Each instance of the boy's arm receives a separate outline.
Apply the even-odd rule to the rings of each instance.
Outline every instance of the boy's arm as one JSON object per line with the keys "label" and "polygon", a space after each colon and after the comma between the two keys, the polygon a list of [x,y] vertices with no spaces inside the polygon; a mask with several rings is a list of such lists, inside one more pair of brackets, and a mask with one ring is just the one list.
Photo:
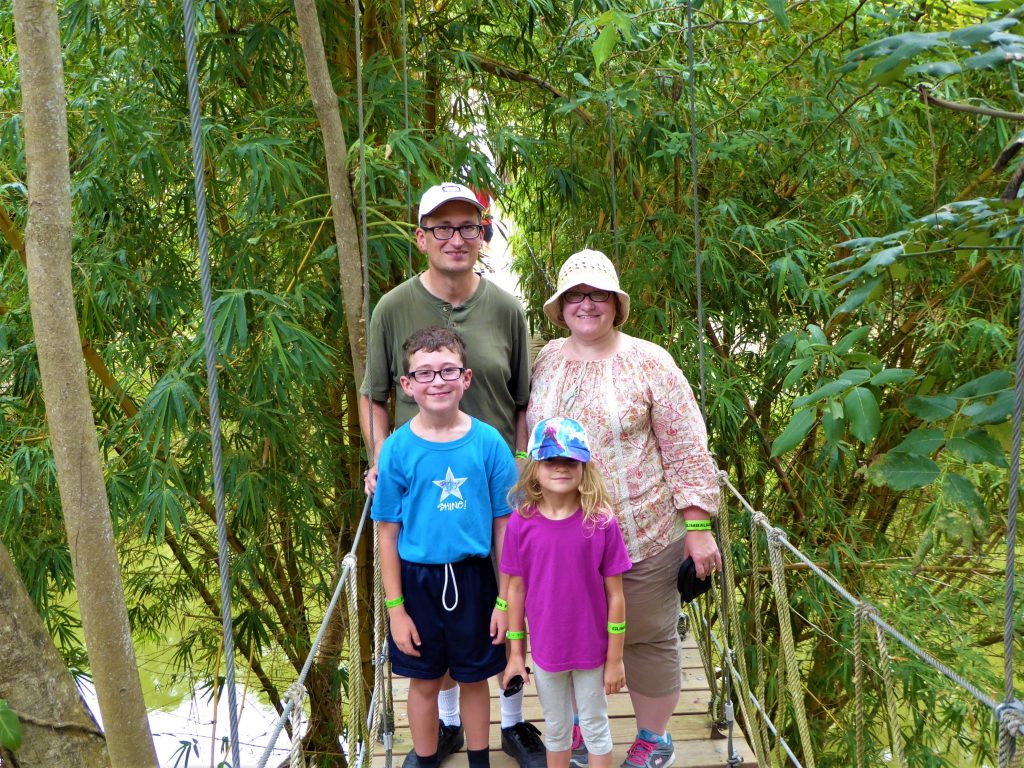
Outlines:
{"label": "boy's arm", "polygon": [[624,632],[617,631],[621,628],[625,628],[625,604],[623,590],[622,574],[604,578],[605,589],[608,606],[608,620],[609,626],[608,647],[604,673],[605,694],[610,694],[621,690],[625,683],[623,659]]}
{"label": "boy's arm", "polygon": [[525,663],[525,622],[524,615],[525,591],[522,576],[505,576],[508,582],[508,632],[512,634],[523,633],[521,638],[509,638],[509,652],[507,665],[502,677],[501,682],[503,689],[507,684],[509,679],[517,674],[522,676],[525,682],[529,682],[529,676]]}
{"label": "boy's arm", "polygon": [[[404,597],[402,592],[400,562],[397,545],[401,524],[392,522],[381,522],[379,526],[381,569],[386,601],[393,602]],[[419,657],[420,638],[414,623],[406,611],[404,603],[400,603],[388,608],[392,636],[400,651],[410,656]]]}
{"label": "boy's arm", "polygon": [[[509,515],[493,518],[492,527],[492,546],[494,554],[494,562],[499,564],[499,600],[508,601],[509,582],[510,576],[500,570],[500,566],[504,544],[505,532],[508,523]],[[502,610],[496,605],[492,613],[490,632],[492,639],[492,644],[496,645],[505,643],[505,634],[509,625],[509,615],[508,610]]]}

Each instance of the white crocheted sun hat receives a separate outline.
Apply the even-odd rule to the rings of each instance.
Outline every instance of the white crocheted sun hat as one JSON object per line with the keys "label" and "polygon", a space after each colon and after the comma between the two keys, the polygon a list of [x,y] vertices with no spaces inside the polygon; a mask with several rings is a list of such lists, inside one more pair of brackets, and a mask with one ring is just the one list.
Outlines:
{"label": "white crocheted sun hat", "polygon": [[614,323],[618,327],[628,318],[631,297],[620,288],[619,281],[615,268],[610,259],[602,252],[589,249],[585,249],[570,256],[562,266],[559,272],[556,292],[545,302],[543,310],[552,323],[563,328],[567,327],[562,315],[560,298],[564,292],[580,285],[588,285],[596,289],[611,291],[618,295],[618,309]]}

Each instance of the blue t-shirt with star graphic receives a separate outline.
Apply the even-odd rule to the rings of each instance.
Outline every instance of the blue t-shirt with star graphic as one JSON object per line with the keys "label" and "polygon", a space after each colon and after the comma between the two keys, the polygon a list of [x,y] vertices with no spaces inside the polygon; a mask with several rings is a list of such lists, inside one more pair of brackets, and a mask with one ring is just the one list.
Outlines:
{"label": "blue t-shirt with star graphic", "polygon": [[493,518],[510,515],[507,493],[518,478],[513,455],[498,431],[473,417],[470,429],[461,437],[451,442],[432,442],[416,436],[407,422],[386,439],[381,448],[378,477],[371,515],[375,521],[401,523],[398,541],[399,556],[405,561],[424,564],[440,564],[459,561],[472,556],[487,557],[491,551]]}

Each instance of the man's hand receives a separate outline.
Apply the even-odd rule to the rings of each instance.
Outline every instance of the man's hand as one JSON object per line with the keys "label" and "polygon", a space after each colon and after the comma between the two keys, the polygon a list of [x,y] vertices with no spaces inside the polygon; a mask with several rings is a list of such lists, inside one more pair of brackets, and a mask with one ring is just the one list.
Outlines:
{"label": "man's hand", "polygon": [[378,466],[375,464],[367,470],[364,479],[364,491],[367,496],[371,496],[374,494],[377,482],[378,470]]}

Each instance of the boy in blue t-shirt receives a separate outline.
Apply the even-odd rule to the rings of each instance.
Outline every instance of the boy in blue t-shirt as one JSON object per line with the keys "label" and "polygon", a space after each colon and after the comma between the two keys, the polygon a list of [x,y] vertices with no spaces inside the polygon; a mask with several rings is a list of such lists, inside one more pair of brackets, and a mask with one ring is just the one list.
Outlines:
{"label": "boy in blue t-shirt", "polygon": [[458,410],[463,392],[471,385],[472,371],[465,367],[466,347],[458,333],[436,326],[416,331],[403,345],[405,375],[399,380],[405,393],[416,401],[418,413],[384,441],[378,461],[379,471],[371,518],[380,522],[381,567],[390,622],[391,669],[410,678],[408,715],[413,744],[421,768],[438,768],[438,694],[446,670],[461,686],[461,710],[470,768],[488,768],[489,695],[487,679],[503,671],[506,661],[503,645],[508,615],[495,605],[500,595],[490,552],[499,559],[509,513],[506,494],[517,479],[516,465],[505,441],[494,428]]}

